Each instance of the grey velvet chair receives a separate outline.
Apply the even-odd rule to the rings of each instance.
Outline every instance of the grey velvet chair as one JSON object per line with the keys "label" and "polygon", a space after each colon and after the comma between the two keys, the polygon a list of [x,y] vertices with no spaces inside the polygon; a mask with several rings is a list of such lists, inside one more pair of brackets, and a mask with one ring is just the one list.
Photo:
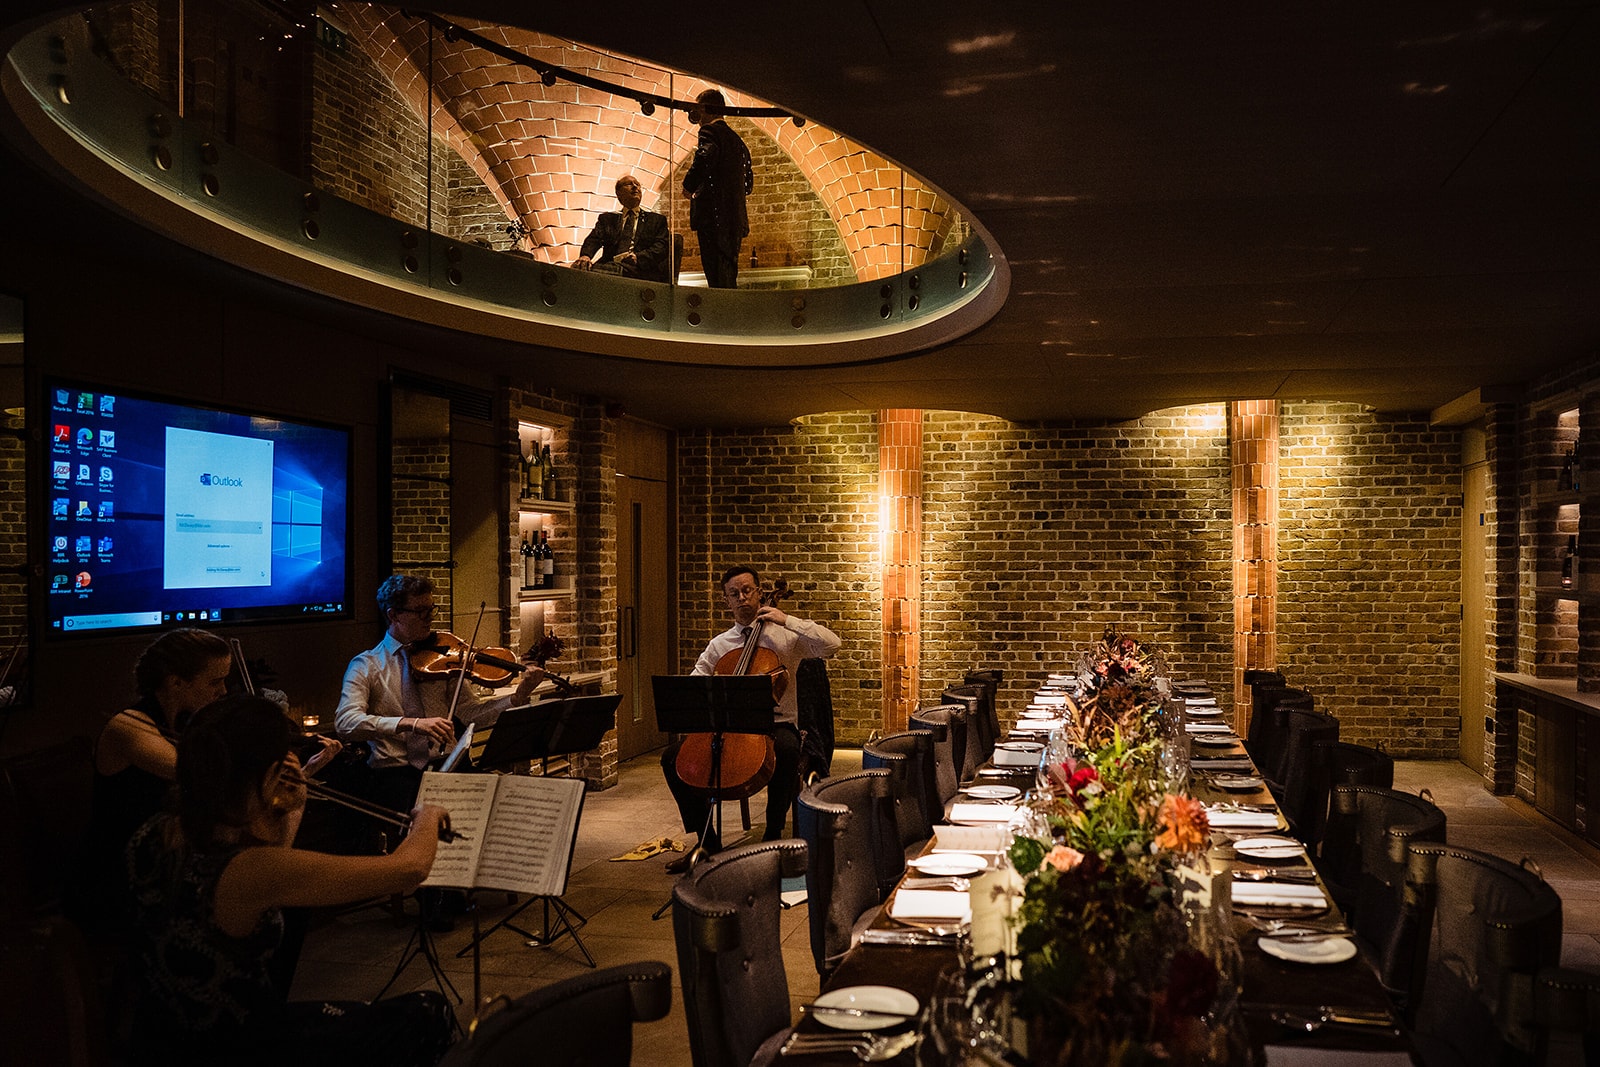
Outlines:
{"label": "grey velvet chair", "polygon": [[964,709],[964,720],[966,724],[965,739],[959,777],[962,784],[974,780],[977,768],[990,758],[997,738],[988,736],[984,703],[987,692],[980,686],[963,686],[946,686],[941,697],[944,706],[959,705]]}
{"label": "grey velvet chair", "polygon": [[1432,842],[1416,842],[1408,849],[1404,922],[1414,937],[1415,955],[1407,1001],[1407,1017],[1414,1043],[1428,1066],[1528,1062],[1537,1040],[1527,1023],[1528,1008],[1515,1002],[1528,994],[1532,979],[1541,969],[1558,965],[1562,925],[1561,898],[1536,872],[1483,852]]}
{"label": "grey velvet chair", "polygon": [[1269,780],[1280,781],[1285,748],[1287,744],[1287,713],[1291,710],[1314,710],[1314,697],[1309,691],[1285,686],[1257,686],[1252,688],[1252,714],[1244,745],[1258,768]]}
{"label": "grey velvet chair", "polygon": [[1331,785],[1363,785],[1389,789],[1393,787],[1394,759],[1381,749],[1342,741],[1324,743],[1325,751],[1318,753],[1318,765],[1326,767]]}
{"label": "grey velvet chair", "polygon": [[913,857],[932,837],[934,823],[942,816],[943,806],[938,794],[934,756],[934,742],[930,731],[910,730],[889,735],[862,746],[862,769],[883,769],[889,771],[898,843],[908,858]]}
{"label": "grey velvet chair", "polygon": [[1325,713],[1294,708],[1282,710],[1284,732],[1283,755],[1275,774],[1263,770],[1294,835],[1313,849],[1320,843],[1326,824],[1331,783],[1328,766],[1322,760],[1331,752],[1328,746],[1338,740],[1340,727],[1337,719]]}
{"label": "grey velvet chair", "polygon": [[1407,856],[1413,843],[1446,841],[1447,815],[1425,797],[1375,786],[1335,785],[1332,791],[1329,818],[1317,866],[1327,887],[1377,969],[1384,987],[1398,1000],[1408,993],[1413,952],[1403,941],[1402,923]]}
{"label": "grey velvet chair", "polygon": [[886,893],[904,870],[904,854],[895,842],[890,777],[888,770],[874,769],[829,778],[806,786],[797,801],[797,829],[809,847],[806,875],[810,939],[815,965],[824,982],[851,948],[860,932],[872,922]]}
{"label": "grey velvet chair", "polygon": [[1532,981],[1530,1024],[1536,1035],[1535,1062],[1542,1067],[1585,1065],[1589,1067],[1600,1065],[1600,973],[1572,968],[1541,968]]}
{"label": "grey velvet chair", "polygon": [[581,1064],[585,1067],[629,1067],[633,1059],[633,1023],[665,1018],[671,1006],[672,974],[669,964],[644,960],[570,978],[528,993],[479,1022],[469,1037],[450,1048],[438,1067],[519,1067],[531,1063],[556,1065]]}
{"label": "grey velvet chair", "polygon": [[965,759],[966,735],[966,707],[959,704],[925,706],[907,718],[909,729],[927,731],[933,734],[937,788],[942,808],[946,810],[960,788],[962,767]]}
{"label": "grey velvet chair", "polygon": [[672,893],[673,926],[693,1067],[742,1067],[771,1061],[791,1024],[791,1008],[780,940],[780,895],[783,878],[798,876],[806,867],[807,846],[802,840],[784,839],[732,848],[696,865],[674,885]]}

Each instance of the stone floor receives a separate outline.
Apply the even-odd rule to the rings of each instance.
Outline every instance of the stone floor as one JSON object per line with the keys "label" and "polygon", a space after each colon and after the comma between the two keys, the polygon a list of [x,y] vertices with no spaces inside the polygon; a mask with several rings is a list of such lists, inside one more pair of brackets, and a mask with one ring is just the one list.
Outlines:
{"label": "stone floor", "polygon": [[[669,915],[656,922],[651,914],[668,900],[672,878],[663,871],[668,856],[619,863],[612,860],[646,840],[667,836],[686,842],[653,754],[624,764],[617,788],[586,795],[565,901],[587,918],[578,935],[601,967],[650,958],[677,966]],[[1519,801],[1486,793],[1479,778],[1459,763],[1403,761],[1396,767],[1396,788],[1414,792],[1426,787],[1448,815],[1449,841],[1516,860],[1529,856],[1561,895],[1564,905],[1564,964],[1600,969],[1600,853]],[[296,977],[294,997],[373,998],[394,975],[413,929],[386,911],[372,907],[320,924],[308,937]],[[589,971],[572,937],[561,937],[550,947],[529,947],[518,933],[503,928],[481,942],[477,1003],[500,997],[512,998],[560,979]],[[637,1027],[635,1062],[654,1067],[691,1063],[680,998],[675,993],[673,1010],[664,1020]],[[817,995],[818,982],[809,951],[806,910],[803,904],[784,913],[783,936],[791,998],[797,1008]],[[460,1014],[464,1023],[471,1021],[475,987],[473,953],[456,958],[471,942],[470,920],[451,933],[433,935],[443,970],[463,998]],[[396,977],[390,992],[434,987],[435,980],[424,958],[415,958]],[[505,894],[484,893],[480,915],[484,927],[508,912]],[[859,751],[840,751],[833,770],[847,770],[859,762]],[[532,932],[541,929],[541,913],[531,907],[517,924]],[[738,811],[729,805],[724,840],[737,841]],[[759,818],[764,799],[758,795],[750,807]]]}

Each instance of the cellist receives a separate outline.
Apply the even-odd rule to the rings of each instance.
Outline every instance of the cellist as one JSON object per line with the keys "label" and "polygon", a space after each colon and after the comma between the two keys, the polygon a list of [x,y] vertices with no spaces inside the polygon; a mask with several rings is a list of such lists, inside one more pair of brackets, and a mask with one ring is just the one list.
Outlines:
{"label": "cellist", "polygon": [[[744,647],[753,627],[760,626],[759,646],[771,650],[787,672],[788,681],[774,708],[773,740],[776,764],[767,792],[765,841],[783,837],[788,814],[798,792],[800,745],[796,678],[802,659],[831,657],[840,647],[840,638],[824,625],[785,613],[774,604],[762,604],[759,573],[748,565],[729,566],[722,576],[721,591],[734,625],[711,639],[691,672],[696,675],[715,675],[719,661]],[[686,833],[705,833],[707,818],[710,802],[705,794],[682,781],[675,766],[681,741],[669,746],[661,759],[665,777],[677,803]],[[702,853],[713,854],[722,848],[713,828],[699,843]],[[686,853],[666,865],[668,873],[679,873],[688,868],[691,853]]]}

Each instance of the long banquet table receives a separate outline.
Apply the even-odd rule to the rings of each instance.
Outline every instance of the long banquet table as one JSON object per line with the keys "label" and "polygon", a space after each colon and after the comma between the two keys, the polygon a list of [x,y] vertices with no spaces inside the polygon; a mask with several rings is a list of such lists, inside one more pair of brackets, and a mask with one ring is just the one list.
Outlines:
{"label": "long banquet table", "polygon": [[[1311,1016],[1333,1006],[1341,1011],[1384,1012],[1393,1008],[1364,951],[1341,963],[1291,963],[1269,955],[1259,947],[1260,932],[1235,904],[1234,930],[1242,958],[1240,1002],[1253,1047],[1266,1065],[1350,1064],[1354,1067],[1396,1067],[1416,1062],[1410,1043],[1401,1030],[1327,1024],[1311,1031],[1292,1029],[1272,1019],[1274,1013]],[[858,986],[890,986],[905,990],[926,1006],[944,973],[960,966],[955,943],[904,945],[859,942],[825,983],[823,992]],[[1281,831],[1287,827],[1271,794],[1264,786],[1248,791],[1225,791],[1214,784],[1206,765],[1213,760],[1225,767],[1254,769],[1240,742],[1229,748],[1210,748],[1207,760],[1194,760],[1190,794],[1205,803],[1270,809]],[[1213,834],[1212,862],[1230,869],[1270,870],[1271,861],[1254,862],[1235,854],[1230,843],[1237,834],[1218,831]],[[1011,784],[1024,791],[1034,785],[1034,767],[989,768],[983,784]],[[848,1051],[784,1056],[780,1061],[820,1065],[857,1063]],[[838,1033],[807,1013],[795,1026],[798,1034]],[[905,929],[904,924],[888,916],[894,901],[892,895],[873,924],[875,930]],[[1316,924],[1339,925],[1343,919],[1329,895],[1327,912],[1314,911]],[[914,1048],[889,1061],[898,1064],[918,1063]],[[1281,865],[1304,866],[1309,860],[1302,853]],[[1315,883],[1328,892],[1318,876]]]}

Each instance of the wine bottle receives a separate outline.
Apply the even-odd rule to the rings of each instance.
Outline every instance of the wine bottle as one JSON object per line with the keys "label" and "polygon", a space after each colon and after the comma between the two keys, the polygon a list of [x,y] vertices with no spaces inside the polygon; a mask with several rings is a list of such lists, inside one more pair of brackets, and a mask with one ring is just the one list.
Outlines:
{"label": "wine bottle", "polygon": [[544,490],[541,495],[545,498],[553,500],[558,499],[556,483],[556,477],[550,448],[548,444],[543,446],[539,460]]}
{"label": "wine bottle", "polygon": [[546,495],[544,476],[544,468],[541,461],[540,445],[536,441],[532,446],[529,477],[530,485],[529,496],[535,499],[543,499]]}
{"label": "wine bottle", "polygon": [[1566,588],[1573,588],[1576,568],[1576,535],[1571,535],[1562,558],[1561,587]]}
{"label": "wine bottle", "polygon": [[542,559],[541,568],[544,588],[555,588],[553,551],[548,543],[548,531],[541,531],[540,540],[541,538]]}
{"label": "wine bottle", "polygon": [[536,587],[538,578],[532,545],[528,534],[523,534],[520,551],[522,558],[522,589],[527,590]]}
{"label": "wine bottle", "polygon": [[1567,491],[1575,488],[1575,449],[1569,449],[1565,455],[1558,480],[1558,490]]}
{"label": "wine bottle", "polygon": [[521,473],[521,486],[519,494],[520,498],[526,499],[533,495],[531,487],[532,471],[538,461],[537,450],[536,447],[533,452],[526,454],[519,453],[519,457]]}

